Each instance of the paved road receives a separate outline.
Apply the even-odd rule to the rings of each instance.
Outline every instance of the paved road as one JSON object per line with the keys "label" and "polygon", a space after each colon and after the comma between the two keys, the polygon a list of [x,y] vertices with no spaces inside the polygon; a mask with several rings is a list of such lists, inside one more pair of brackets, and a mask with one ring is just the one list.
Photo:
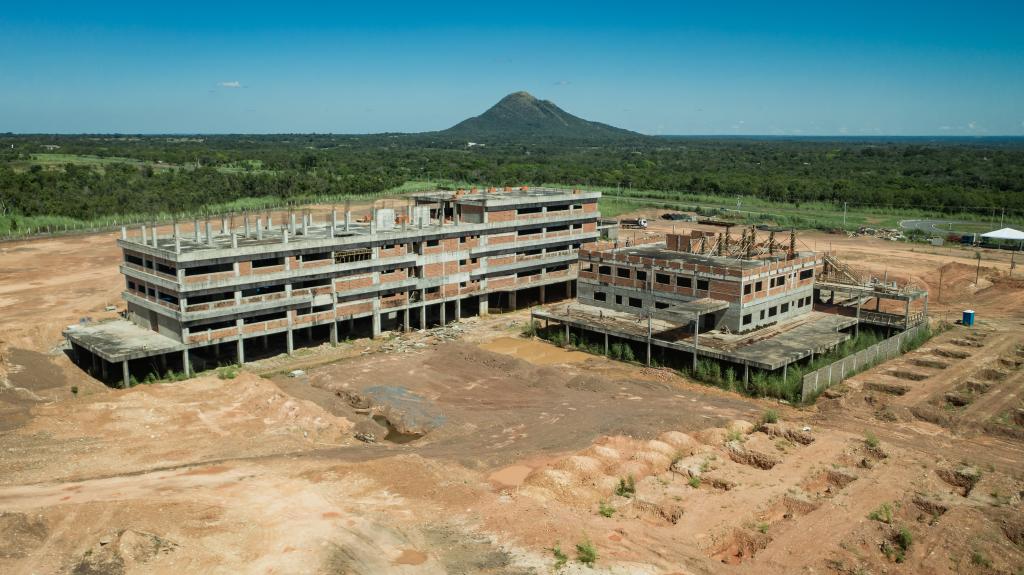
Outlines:
{"label": "paved road", "polygon": [[899,222],[899,227],[904,230],[919,230],[931,234],[948,234],[957,231],[957,226],[963,224],[968,224],[969,222],[956,221],[952,220],[923,219],[921,220],[903,220]]}

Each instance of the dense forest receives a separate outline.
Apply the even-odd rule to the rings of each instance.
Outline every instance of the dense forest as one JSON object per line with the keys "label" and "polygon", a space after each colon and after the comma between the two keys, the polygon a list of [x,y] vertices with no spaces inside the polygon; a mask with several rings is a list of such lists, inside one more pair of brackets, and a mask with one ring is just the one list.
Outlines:
{"label": "dense forest", "polygon": [[309,135],[139,136],[100,136],[0,135],[0,215],[17,216],[58,215],[83,219],[116,214],[185,211],[247,197],[269,196],[286,201],[325,195],[377,193],[411,180],[464,182],[493,185],[557,183],[756,197],[791,203],[818,201],[864,206],[926,208],[941,212],[1006,210],[1006,214],[1024,214],[1024,141],[1017,139],[991,140],[836,139],[646,138],[601,144],[555,140],[474,145],[437,135],[381,135],[365,136]]}

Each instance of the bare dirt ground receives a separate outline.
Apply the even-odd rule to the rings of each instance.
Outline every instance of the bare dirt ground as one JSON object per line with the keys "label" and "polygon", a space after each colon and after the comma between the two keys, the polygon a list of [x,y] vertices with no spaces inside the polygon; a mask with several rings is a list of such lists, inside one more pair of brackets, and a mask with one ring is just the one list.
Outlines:
{"label": "bare dirt ground", "polygon": [[[186,381],[112,390],[87,378],[58,349],[61,328],[84,317],[102,318],[121,290],[113,234],[0,244],[0,573],[554,573],[557,547],[570,560],[559,572],[591,572],[577,560],[577,545],[589,541],[598,554],[594,571],[620,573],[1024,573],[1024,411],[1022,407],[1024,293],[1001,254],[985,254],[978,286],[973,252],[920,247],[874,239],[802,234],[802,242],[831,243],[840,256],[878,275],[903,278],[932,289],[931,309],[940,318],[972,306],[981,318],[977,328],[954,327],[903,358],[878,366],[827,392],[813,408],[799,408],[710,389],[668,371],[625,365],[518,336],[526,312],[463,321],[443,329],[318,348],[251,364],[234,380],[208,374]],[[769,408],[780,416],[777,424],[760,421]],[[282,375],[298,366],[308,371],[302,378]]]}

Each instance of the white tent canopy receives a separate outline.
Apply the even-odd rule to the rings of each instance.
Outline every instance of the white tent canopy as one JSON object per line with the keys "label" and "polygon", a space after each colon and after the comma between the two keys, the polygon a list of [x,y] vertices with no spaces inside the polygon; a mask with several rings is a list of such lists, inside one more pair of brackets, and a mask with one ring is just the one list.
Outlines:
{"label": "white tent canopy", "polygon": [[983,238],[1010,240],[1015,240],[1019,241],[1024,240],[1024,232],[1011,228],[1005,228],[982,234]]}

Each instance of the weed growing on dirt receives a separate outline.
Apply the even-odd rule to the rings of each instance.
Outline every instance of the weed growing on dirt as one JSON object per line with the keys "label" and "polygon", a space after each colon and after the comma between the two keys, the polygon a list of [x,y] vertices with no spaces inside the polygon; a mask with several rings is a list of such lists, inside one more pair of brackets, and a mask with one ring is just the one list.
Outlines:
{"label": "weed growing on dirt", "polygon": [[587,537],[581,542],[576,544],[577,561],[591,567],[596,563],[598,556],[596,548],[589,538]]}
{"label": "weed growing on dirt", "polygon": [[632,473],[625,478],[620,478],[618,485],[615,491],[616,495],[624,497],[632,497],[636,493],[635,480]]}
{"label": "weed growing on dirt", "polygon": [[691,476],[688,481],[688,484],[693,488],[699,488],[701,484],[701,478],[698,476]]}
{"label": "weed growing on dirt", "polygon": [[599,504],[599,514],[604,517],[609,518],[613,516],[615,512],[614,508],[602,500]]}
{"label": "weed growing on dirt", "polygon": [[525,324],[521,330],[521,336],[528,338],[532,338],[537,335],[537,322],[531,320]]}
{"label": "weed growing on dirt", "polygon": [[769,529],[769,524],[765,522],[760,522],[762,523],[758,523],[757,528],[758,531],[763,534],[767,533]]}
{"label": "weed growing on dirt", "polygon": [[744,437],[742,433],[737,429],[732,429],[727,432],[727,441],[734,441],[741,442]]}
{"label": "weed growing on dirt", "polygon": [[219,379],[225,380],[229,379],[233,379],[237,377],[239,373],[239,367],[236,365],[230,365],[219,368],[217,374]]}
{"label": "weed growing on dirt", "polygon": [[971,553],[971,563],[976,566],[986,568],[991,568],[991,561],[981,552],[976,550]]}
{"label": "weed growing on dirt", "polygon": [[879,521],[883,523],[890,524],[892,523],[894,510],[892,505],[886,502],[881,504],[878,508],[872,511],[868,514],[868,518],[875,521]]}
{"label": "weed growing on dirt", "polygon": [[865,439],[864,441],[866,446],[871,449],[877,449],[880,445],[880,441],[871,431],[867,431],[865,435]]}
{"label": "weed growing on dirt", "polygon": [[905,555],[912,545],[913,541],[912,535],[908,528],[904,526],[900,526],[896,532],[892,542],[887,541],[882,544],[882,551],[888,558],[898,563],[902,563],[905,559]]}
{"label": "weed growing on dirt", "polygon": [[609,356],[613,359],[621,361],[630,362],[635,361],[635,356],[631,347],[627,344],[617,342],[610,345]]}
{"label": "weed growing on dirt", "polygon": [[79,389],[77,386],[71,386],[71,390],[70,388],[71,393],[75,396],[77,396]]}
{"label": "weed growing on dirt", "polygon": [[560,570],[568,561],[568,556],[560,549],[560,545],[556,544],[551,550],[555,558],[554,570]]}
{"label": "weed growing on dirt", "polygon": [[774,410],[769,409],[765,411],[762,415],[761,420],[762,425],[765,424],[773,424],[778,423],[779,419],[778,413]]}

